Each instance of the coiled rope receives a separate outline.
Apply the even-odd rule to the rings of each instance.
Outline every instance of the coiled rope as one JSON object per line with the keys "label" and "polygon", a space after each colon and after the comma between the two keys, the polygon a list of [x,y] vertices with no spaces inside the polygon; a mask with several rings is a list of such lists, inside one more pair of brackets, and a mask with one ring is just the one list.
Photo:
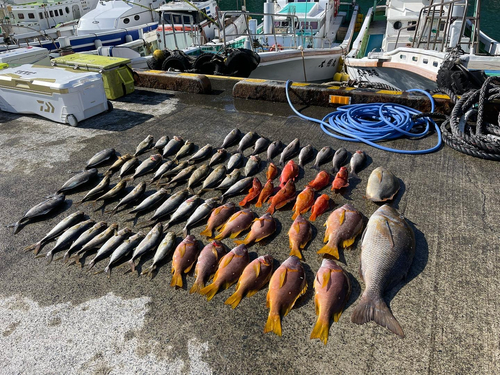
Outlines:
{"label": "coiled rope", "polygon": [[[321,129],[327,134],[340,140],[365,143],[381,150],[404,154],[421,154],[433,152],[440,148],[442,144],[441,132],[438,125],[426,114],[423,118],[422,113],[410,107],[391,103],[378,103],[349,105],[338,107],[336,111],[327,115],[321,120],[306,116],[298,112],[292,105],[289,94],[289,87],[293,81],[287,81],[285,86],[287,101],[294,112],[301,118],[320,124]],[[437,144],[431,148],[423,150],[404,150],[391,148],[380,145],[374,142],[397,139],[403,136],[414,138],[421,138],[429,133],[432,124],[434,125],[438,138]],[[428,97],[431,102],[431,112],[434,112],[435,106],[432,96],[424,90],[414,89],[409,91],[422,93]],[[423,127],[422,132],[416,132]]]}

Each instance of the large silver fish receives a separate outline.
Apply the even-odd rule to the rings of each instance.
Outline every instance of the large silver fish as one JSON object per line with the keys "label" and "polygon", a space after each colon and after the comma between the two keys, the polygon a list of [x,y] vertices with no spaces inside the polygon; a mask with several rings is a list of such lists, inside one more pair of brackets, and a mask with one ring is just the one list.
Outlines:
{"label": "large silver fish", "polygon": [[113,209],[109,211],[106,211],[106,213],[111,213],[111,215],[115,214],[120,207],[123,206],[127,205],[139,199],[144,193],[146,189],[146,183],[147,182],[143,181],[138,184],[138,185],[134,187],[134,189],[118,202],[117,206]]}
{"label": "large silver fish", "polygon": [[97,176],[97,168],[92,168],[87,170],[86,170],[75,175],[65,182],[61,188],[57,190],[57,194],[61,193],[65,193],[78,187],[86,183]]}
{"label": "large silver fish", "polygon": [[156,150],[160,150],[162,149],[166,146],[169,141],[169,137],[165,135],[158,139],[153,148],[158,149]]}
{"label": "large silver fish", "polygon": [[224,161],[228,154],[226,149],[222,148],[222,149],[217,150],[211,158],[209,164],[209,166],[212,166],[220,163]]}
{"label": "large silver fish", "polygon": [[240,153],[234,153],[230,158],[227,165],[227,170],[228,172],[233,170],[234,168],[238,168],[242,163],[244,158],[242,154]]}
{"label": "large silver fish", "polygon": [[134,261],[139,258],[150,250],[157,246],[158,243],[163,232],[161,223],[159,223],[154,226],[146,236],[135,249],[131,258],[128,263],[129,263],[131,267],[131,271],[134,272],[135,270],[135,265]]}
{"label": "large silver fish", "polygon": [[174,221],[175,222],[191,214],[198,204],[199,196],[195,195],[183,202],[171,216],[169,220],[165,224],[163,228],[166,231]]}
{"label": "large silver fish", "polygon": [[212,145],[208,144],[201,148],[193,155],[188,159],[188,163],[194,163],[200,160],[202,160],[211,156],[213,150]]}
{"label": "large silver fish", "polygon": [[175,136],[166,144],[166,145],[163,149],[163,157],[168,157],[166,156],[174,155],[181,147],[184,143],[184,141],[181,137]]}
{"label": "large silver fish", "polygon": [[123,241],[112,253],[108,264],[104,270],[104,272],[108,274],[108,279],[111,274],[111,270],[112,266],[116,264],[121,259],[131,252],[138,244],[144,237],[144,235],[142,232],[138,232],[138,233]]}
{"label": "large silver fish", "polygon": [[[89,270],[100,260],[105,258],[113,252],[132,232],[130,228],[124,228],[114,235],[108,238],[102,245],[93,259],[89,262],[88,267]],[[82,250],[86,247],[87,246],[83,246]]]}
{"label": "large silver fish", "polygon": [[149,221],[155,221],[164,216],[174,211],[186,198],[188,194],[187,190],[183,189],[169,197],[161,206],[157,208],[155,212]]}
{"label": "large silver fish", "polygon": [[283,145],[281,141],[274,141],[268,146],[267,153],[267,160],[268,162],[272,162],[274,157],[280,152],[283,146]]}
{"label": "large silver fish", "polygon": [[174,162],[176,162],[181,158],[191,153],[194,147],[194,144],[188,140],[187,140],[184,144],[175,155]]}
{"label": "large silver fish", "polygon": [[131,159],[132,159],[133,156],[132,155],[127,153],[119,157],[118,158],[108,169],[104,174],[104,175],[108,175],[111,176],[114,172],[122,167],[125,162]]}
{"label": "large silver fish", "polygon": [[149,274],[152,278],[153,272],[157,268],[159,263],[169,255],[173,250],[175,246],[176,242],[176,236],[174,232],[168,232],[163,239],[160,244],[159,244],[154,256],[152,265],[145,270],[141,272],[141,275]]}
{"label": "large silver fish", "polygon": [[264,137],[260,137],[255,143],[252,154],[250,155],[255,155],[259,154],[265,150],[266,150],[269,144],[270,143],[268,139]]}
{"label": "large silver fish", "polygon": [[140,163],[137,157],[134,156],[128,160],[121,166],[119,176],[121,178],[125,175],[133,171],[138,164]]}
{"label": "large silver fish", "polygon": [[84,245],[81,249],[77,251],[75,255],[78,257],[86,252],[97,248],[101,246],[114,236],[115,233],[118,228],[118,224],[112,223],[106,230],[99,234]]}
{"label": "large silver fish", "polygon": [[195,210],[188,219],[182,231],[185,237],[189,234],[188,232],[188,228],[193,225],[199,222],[205,218],[211,213],[213,209],[218,203],[218,198],[209,198]]}
{"label": "large silver fish", "polygon": [[247,189],[251,187],[253,182],[253,177],[247,177],[237,182],[226,191],[221,197],[221,202],[224,202],[225,198],[236,195]]}
{"label": "large silver fish", "polygon": [[101,181],[97,186],[92,189],[83,197],[81,201],[76,203],[76,205],[83,203],[101,195],[108,189],[110,182],[110,175],[104,175],[103,179]]}
{"label": "large silver fish", "polygon": [[256,134],[254,132],[250,131],[239,141],[237,152],[239,153],[243,153],[244,150],[252,145],[253,143],[254,138]]}
{"label": "large silver fish", "polygon": [[130,213],[137,213],[139,212],[148,210],[162,200],[168,195],[168,191],[166,189],[162,188],[158,190],[158,191],[151,195],[146,198],[129,212]]}
{"label": "large silver fish", "polygon": [[175,186],[176,183],[181,182],[189,178],[191,175],[196,169],[196,165],[190,165],[183,169],[167,183],[163,185],[167,187],[171,187]]}
{"label": "large silver fish", "polygon": [[167,160],[159,166],[159,167],[156,171],[153,177],[149,182],[152,183],[157,180],[161,179],[165,173],[171,169],[175,164],[173,161],[169,160]]}
{"label": "large silver fish", "polygon": [[152,172],[159,166],[163,159],[161,155],[159,154],[154,154],[156,155],[152,155],[146,159],[137,167],[133,176],[132,175],[132,179],[134,179],[138,177],[146,174]]}
{"label": "large silver fish", "polygon": [[[182,161],[174,167],[165,172],[161,177],[163,178],[168,177],[173,175],[177,175],[180,172],[189,167],[187,166],[189,165],[187,161]],[[193,166],[188,166],[191,167]]]}
{"label": "large silver fish", "polygon": [[191,188],[196,185],[205,177],[206,177],[210,170],[210,168],[207,164],[203,164],[203,165],[199,167],[193,172],[189,178],[187,186],[188,191],[192,194],[194,194],[194,190]]}
{"label": "large silver fish", "polygon": [[120,180],[114,187],[104,194],[98,197],[94,200],[94,203],[101,200],[106,200],[115,198],[117,196],[125,189],[127,182],[126,180]]}
{"label": "large silver fish", "polygon": [[359,178],[357,174],[361,167],[365,162],[366,158],[366,156],[365,152],[361,150],[357,150],[351,158],[350,163],[351,170],[350,171],[350,176],[355,178]]}
{"label": "large silver fish", "polygon": [[330,146],[324,146],[318,153],[316,157],[315,162],[312,168],[319,170],[319,166],[332,158],[333,150]]}
{"label": "large silver fish", "polygon": [[366,189],[366,198],[374,202],[384,202],[393,199],[399,190],[400,188],[400,182],[398,178],[391,172],[383,167],[379,167],[372,171],[369,177]]}
{"label": "large silver fish", "polygon": [[288,159],[290,159],[299,153],[300,147],[300,139],[296,138],[286,146],[283,150],[280,157],[280,165],[283,167]]}
{"label": "large silver fish", "polygon": [[237,169],[232,171],[229,175],[226,175],[226,178],[214,189],[220,190],[224,190],[234,185],[239,178],[241,173],[239,169]]}
{"label": "large silver fish", "polygon": [[212,188],[214,186],[225,176],[226,172],[226,168],[224,165],[220,165],[214,169],[208,176],[203,183],[202,187],[198,194],[200,194],[208,189]]}
{"label": "large silver fish", "polygon": [[136,156],[146,151],[152,147],[153,146],[154,138],[152,135],[148,135],[136,148],[136,152],[135,152],[134,156]]}
{"label": "large silver fish", "polygon": [[381,207],[370,217],[363,236],[361,246],[361,275],[365,284],[365,289],[351,317],[352,323],[363,324],[372,320],[378,324],[389,329],[400,337],[404,337],[403,330],[384,301],[383,296],[384,292],[391,289],[399,283],[407,274],[413,261],[415,250],[415,238],[413,230],[402,216],[393,208],[386,204]]}
{"label": "large silver fish", "polygon": [[332,160],[333,170],[332,168],[332,173],[335,173],[339,171],[341,166],[344,164],[347,159],[348,155],[347,151],[344,147],[340,147],[340,148],[336,150],[334,156]]}
{"label": "large silver fish", "polygon": [[304,164],[306,163],[314,157],[314,148],[309,144],[308,144],[300,150],[299,157],[299,166],[303,168]]}
{"label": "large silver fish", "polygon": [[222,146],[219,148],[226,148],[232,145],[238,141],[241,135],[240,129],[236,128],[229,133],[228,133],[224,139]]}
{"label": "large silver fish", "polygon": [[251,176],[258,172],[260,164],[261,159],[256,155],[251,155],[248,160],[246,164],[244,170],[246,178],[247,177]]}
{"label": "large silver fish", "polygon": [[101,151],[97,153],[91,158],[87,161],[86,169],[92,168],[97,166],[102,163],[108,160],[116,155],[115,149],[111,148],[109,148]]}

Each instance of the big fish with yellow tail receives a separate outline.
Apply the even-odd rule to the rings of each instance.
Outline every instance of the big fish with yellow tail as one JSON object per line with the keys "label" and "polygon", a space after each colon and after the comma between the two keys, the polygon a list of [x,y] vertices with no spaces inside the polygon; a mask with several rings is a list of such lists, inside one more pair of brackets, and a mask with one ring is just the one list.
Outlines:
{"label": "big fish with yellow tail", "polygon": [[357,235],[361,233],[364,225],[363,220],[363,215],[352,206],[348,204],[346,204],[331,213],[325,224],[327,227],[323,242],[329,242],[316,253],[321,254],[327,254],[339,260],[338,247],[347,248],[353,244]]}
{"label": "big fish with yellow tail", "polygon": [[176,248],[173,255],[172,260],[172,269],[171,271],[173,274],[170,286],[178,288],[182,288],[183,284],[182,273],[187,273],[190,271],[198,257],[199,253],[198,245],[196,240],[194,236],[188,235]]}
{"label": "big fish with yellow tail", "polygon": [[238,279],[249,262],[249,258],[248,251],[245,245],[242,244],[234,248],[221,259],[218,270],[216,272],[212,283],[200,290],[200,294],[206,296],[209,302],[220,289],[226,289],[238,281]]}
{"label": "big fish with yellow tail", "polygon": [[399,283],[407,274],[413,261],[416,246],[414,232],[401,214],[386,204],[379,208],[370,218],[362,238],[361,251],[361,275],[365,284],[365,289],[351,317],[352,323],[363,324],[372,320],[403,338],[405,333],[383,299],[384,292],[391,289]]}
{"label": "big fish with yellow tail", "polygon": [[244,209],[233,214],[229,219],[222,227],[219,234],[215,238],[215,240],[221,240],[227,237],[234,238],[238,236],[241,232],[247,229],[252,225],[254,218],[254,213],[249,209]]}
{"label": "big fish with yellow tail", "polygon": [[300,259],[302,259],[301,249],[303,249],[310,240],[312,236],[312,226],[302,215],[298,215],[295,219],[288,232],[290,249],[290,256],[294,255]]}
{"label": "big fish with yellow tail", "polygon": [[274,219],[270,213],[266,213],[258,219],[255,219],[247,236],[242,240],[235,240],[235,244],[244,244],[246,245],[254,242],[258,242],[271,235],[276,231],[276,223]]}
{"label": "big fish with yellow tail", "polygon": [[203,248],[198,258],[195,270],[195,275],[196,279],[189,293],[198,293],[201,289],[205,287],[205,283],[215,274],[220,260],[227,252],[226,247],[219,241],[212,241]]}
{"label": "big fish with yellow tail", "polygon": [[323,259],[321,266],[318,271],[314,280],[315,298],[315,312],[318,317],[310,337],[311,339],[318,338],[326,345],[328,340],[330,325],[330,321],[333,316],[334,323],[338,321],[349,298],[351,292],[351,288],[348,276],[342,268],[335,261],[328,259]]}
{"label": "big fish with yellow tail", "polygon": [[273,274],[269,283],[269,289],[266,300],[266,307],[270,309],[267,322],[264,329],[264,333],[273,332],[279,336],[282,336],[281,318],[287,315],[293,307],[297,299],[305,293],[307,289],[307,284],[305,272],[299,258],[292,256],[285,260]]}
{"label": "big fish with yellow tail", "polygon": [[232,202],[228,202],[214,209],[210,215],[206,228],[199,234],[211,238],[213,234],[213,229],[220,229],[224,224],[237,210],[236,205]]}

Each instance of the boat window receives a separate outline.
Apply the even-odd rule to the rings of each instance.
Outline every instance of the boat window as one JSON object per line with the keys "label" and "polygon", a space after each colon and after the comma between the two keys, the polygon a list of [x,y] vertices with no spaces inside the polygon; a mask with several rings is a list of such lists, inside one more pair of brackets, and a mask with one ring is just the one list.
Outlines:
{"label": "boat window", "polygon": [[396,21],[393,26],[395,30],[397,30],[401,29],[402,25],[401,21]]}
{"label": "boat window", "polygon": [[428,64],[428,59],[423,59],[423,63],[426,64]]}
{"label": "boat window", "polygon": [[28,13],[28,18],[30,19],[34,19],[35,17],[34,13]]}
{"label": "boat window", "polygon": [[406,29],[409,31],[415,31],[415,29],[416,21],[409,21],[408,24],[409,27]]}
{"label": "boat window", "polygon": [[59,11],[60,16],[64,15],[63,14],[63,10],[61,8]]}
{"label": "boat window", "polygon": [[406,55],[402,54],[400,55],[400,59],[405,60],[406,60]]}
{"label": "boat window", "polygon": [[434,61],[433,64],[434,67],[438,67],[438,62],[436,61]]}
{"label": "boat window", "polygon": [[310,22],[310,25],[312,29],[317,29],[318,27],[318,22]]}
{"label": "boat window", "polygon": [[139,15],[135,15],[134,18],[134,20],[138,21],[140,18],[140,16]]}
{"label": "boat window", "polygon": [[54,17],[53,11],[51,9],[49,12],[50,17]]}
{"label": "boat window", "polygon": [[190,17],[188,16],[183,16],[183,23],[186,24],[190,24]]}
{"label": "boat window", "polygon": [[24,19],[25,17],[23,13],[19,13],[18,16],[19,19]]}
{"label": "boat window", "polygon": [[414,56],[412,57],[412,61],[418,62],[416,61],[418,61],[418,57]]}
{"label": "boat window", "polygon": [[65,7],[65,10],[66,14],[69,14],[70,11],[68,7]]}
{"label": "boat window", "polygon": [[445,22],[441,22],[440,25],[439,30],[442,31],[444,30],[445,26]]}
{"label": "boat window", "polygon": [[171,14],[165,13],[163,15],[164,20],[169,23],[173,22],[171,20]]}
{"label": "boat window", "polygon": [[39,19],[42,20],[44,19],[43,13],[41,12],[39,12]]}
{"label": "boat window", "polygon": [[123,22],[125,23],[123,24],[127,24],[131,21],[130,20],[129,18],[124,18]]}

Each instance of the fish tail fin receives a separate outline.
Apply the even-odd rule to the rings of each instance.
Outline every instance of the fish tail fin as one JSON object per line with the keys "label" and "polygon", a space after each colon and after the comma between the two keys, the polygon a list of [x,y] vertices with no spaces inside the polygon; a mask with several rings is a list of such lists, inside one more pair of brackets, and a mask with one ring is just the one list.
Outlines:
{"label": "fish tail fin", "polygon": [[153,271],[153,267],[155,267],[154,265],[148,268],[143,270],[140,275],[144,275],[149,274]]}
{"label": "fish tail fin", "polygon": [[189,193],[194,195],[195,194],[194,190],[190,187],[187,188],[187,189]]}
{"label": "fish tail fin", "polygon": [[219,233],[216,237],[215,235],[214,240],[220,240],[224,238],[226,236],[222,233],[224,232]]}
{"label": "fish tail fin", "polygon": [[381,298],[371,298],[367,296],[363,296],[353,312],[351,316],[351,322],[358,324],[363,324],[373,320],[374,321],[381,326],[385,327],[402,338],[404,338],[404,333],[401,327],[383,299]]}
{"label": "fish tail fin", "polygon": [[276,335],[281,336],[282,334],[281,324],[281,320],[280,315],[274,312],[270,312],[268,318],[268,319],[264,328],[264,333],[271,332],[275,333]]}
{"label": "fish tail fin", "polygon": [[310,337],[310,339],[320,339],[326,346],[328,338],[330,326],[328,321],[326,321],[320,317],[319,316],[312,331]]}
{"label": "fish tail fin", "polygon": [[218,292],[219,288],[216,284],[213,283],[201,289],[199,293],[202,295],[206,296],[208,302],[209,301],[215,296],[215,294]]}
{"label": "fish tail fin", "polygon": [[110,278],[111,274],[111,269],[109,265],[104,269],[104,271],[107,275],[108,278]]}
{"label": "fish tail fin", "polygon": [[67,251],[63,256],[62,258],[64,263],[68,263],[67,262],[69,259],[70,255],[71,255],[69,251]]}
{"label": "fish tail fin", "polygon": [[296,247],[292,247],[289,255],[291,256],[295,256],[300,259],[302,259],[302,255],[300,249]]}
{"label": "fish tail fin", "polygon": [[314,222],[316,220],[317,216],[316,212],[312,212],[309,218],[309,220]]}
{"label": "fish tail fin", "polygon": [[275,207],[272,203],[267,210],[266,213],[274,214],[275,210]]}
{"label": "fish tail fin", "polygon": [[183,285],[182,274],[177,272],[173,274],[170,286],[182,288]]}
{"label": "fish tail fin", "polygon": [[178,236],[180,236],[180,234],[183,234],[184,238],[188,236],[189,232],[188,228],[187,227],[186,225],[181,231],[176,234]]}
{"label": "fish tail fin", "polygon": [[[37,243],[32,244],[23,248],[22,251],[27,252],[33,250],[39,249],[41,242],[37,242]],[[35,256],[37,254],[36,252]]]}
{"label": "fish tail fin", "polygon": [[133,261],[132,259],[128,261],[129,264],[131,268],[131,271],[129,272],[133,272],[131,273],[135,272],[135,264],[134,259]]}
{"label": "fish tail fin", "polygon": [[262,202],[260,200],[256,202],[258,203],[255,204],[256,207],[261,207],[262,206]]}
{"label": "fish tail fin", "polygon": [[49,251],[46,255],[47,261],[47,265],[48,265],[52,262],[54,255],[55,254],[51,251]]}
{"label": "fish tail fin", "polygon": [[242,240],[234,240],[235,244],[239,245],[242,244],[243,244],[247,245],[248,243],[247,238],[246,238]]}
{"label": "fish tail fin", "polygon": [[202,281],[200,280],[196,280],[191,288],[189,292],[191,294],[196,293],[200,293],[201,289],[205,288],[204,287],[204,285]]}
{"label": "fish tail fin", "polygon": [[104,213],[108,214],[109,212],[110,216],[115,214],[117,210],[118,207],[114,207],[116,208],[110,210],[106,210]]}
{"label": "fish tail fin", "polygon": [[338,248],[336,245],[332,245],[329,243],[328,243],[316,252],[319,254],[328,254],[335,258],[335,259],[339,259],[339,253]]}
{"label": "fish tail fin", "polygon": [[17,222],[11,225],[14,229],[13,233],[14,235],[16,234],[20,231],[21,227],[20,225],[20,221]]}
{"label": "fish tail fin", "polygon": [[201,235],[209,237],[212,237],[212,232],[213,234],[212,230],[209,229],[208,224],[207,227],[199,234]]}
{"label": "fish tail fin", "polygon": [[351,170],[349,174],[350,176],[351,177],[356,179],[360,179],[356,172],[353,170]]}
{"label": "fish tail fin", "polygon": [[292,217],[292,220],[295,220],[298,215],[299,215],[300,211],[301,210],[296,210]]}
{"label": "fish tail fin", "polygon": [[236,308],[242,299],[243,296],[237,290],[235,293],[228,298],[225,302],[226,305],[230,305],[234,310]]}
{"label": "fish tail fin", "polygon": [[93,258],[90,262],[89,264],[88,262],[88,271],[89,271],[94,267],[95,263],[96,263],[94,259]]}

